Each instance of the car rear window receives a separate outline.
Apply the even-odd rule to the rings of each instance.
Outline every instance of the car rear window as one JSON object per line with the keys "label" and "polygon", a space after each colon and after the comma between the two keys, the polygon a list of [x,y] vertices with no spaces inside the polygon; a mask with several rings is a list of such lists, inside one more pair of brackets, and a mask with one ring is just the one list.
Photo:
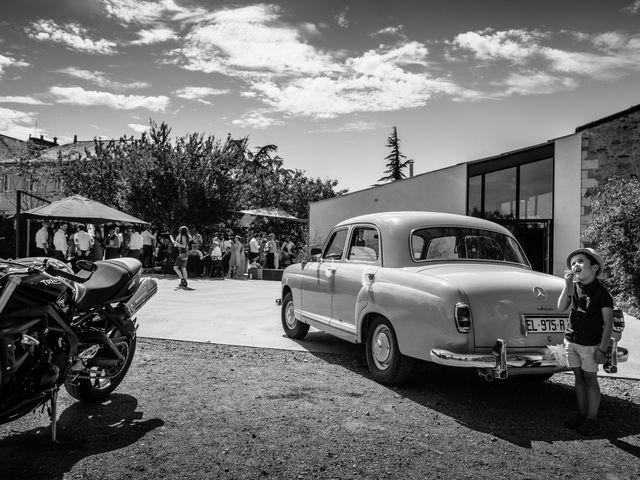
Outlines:
{"label": "car rear window", "polygon": [[499,261],[528,265],[526,258],[516,240],[507,235],[487,230],[459,227],[432,227],[415,230],[412,234],[411,239],[412,258],[417,261],[458,260],[476,260]]}

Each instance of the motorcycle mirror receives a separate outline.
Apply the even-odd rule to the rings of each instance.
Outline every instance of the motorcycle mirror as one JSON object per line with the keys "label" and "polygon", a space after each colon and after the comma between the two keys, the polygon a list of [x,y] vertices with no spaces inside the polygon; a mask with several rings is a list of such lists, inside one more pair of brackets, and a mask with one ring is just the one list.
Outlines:
{"label": "motorcycle mirror", "polygon": [[76,267],[80,269],[85,271],[92,272],[92,273],[96,271],[98,267],[95,263],[87,260],[78,260],[76,263]]}

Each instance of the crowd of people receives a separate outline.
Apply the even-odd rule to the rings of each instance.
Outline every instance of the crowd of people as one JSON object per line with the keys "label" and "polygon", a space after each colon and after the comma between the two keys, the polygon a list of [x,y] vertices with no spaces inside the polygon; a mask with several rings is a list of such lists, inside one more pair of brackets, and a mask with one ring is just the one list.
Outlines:
{"label": "crowd of people", "polygon": [[189,231],[188,227],[181,227],[176,235],[148,226],[90,225],[61,222],[54,224],[45,220],[35,236],[35,256],[47,256],[73,264],[82,258],[94,261],[122,257],[131,257],[141,261],[145,269],[152,269],[164,273],[176,273],[184,286],[189,276],[205,276],[217,278],[241,278],[251,269],[282,269],[294,262],[303,247],[297,235],[291,234],[276,237],[275,233],[247,231],[243,236],[230,230],[210,233],[203,235],[196,230]]}

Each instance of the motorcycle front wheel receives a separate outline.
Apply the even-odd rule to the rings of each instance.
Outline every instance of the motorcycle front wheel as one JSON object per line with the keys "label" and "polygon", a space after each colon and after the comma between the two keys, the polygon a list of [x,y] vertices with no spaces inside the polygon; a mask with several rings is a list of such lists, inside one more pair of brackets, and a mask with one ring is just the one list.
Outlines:
{"label": "motorcycle front wheel", "polygon": [[[113,366],[107,367],[90,367],[89,374],[77,379],[65,381],[65,388],[72,397],[80,400],[92,402],[101,401],[107,398],[118,386],[127,374],[135,354],[137,342],[137,337],[116,336],[112,333],[110,337],[124,358],[123,360]],[[123,335],[118,330],[114,330],[119,335]]]}

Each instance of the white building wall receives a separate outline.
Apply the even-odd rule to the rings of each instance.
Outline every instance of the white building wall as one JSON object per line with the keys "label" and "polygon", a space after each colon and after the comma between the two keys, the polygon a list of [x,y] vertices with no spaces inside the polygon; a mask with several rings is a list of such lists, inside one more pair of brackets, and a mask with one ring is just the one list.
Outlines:
{"label": "white building wall", "polygon": [[555,140],[554,194],[554,228],[553,251],[553,274],[561,276],[565,268],[566,255],[572,250],[581,247],[580,238],[581,200],[581,133],[570,135]]}
{"label": "white building wall", "polygon": [[342,220],[356,216],[376,212],[409,210],[434,211],[448,213],[466,214],[467,168],[466,163],[427,173],[338,197],[309,204],[309,230],[310,246],[322,246],[326,236],[333,226]]}

